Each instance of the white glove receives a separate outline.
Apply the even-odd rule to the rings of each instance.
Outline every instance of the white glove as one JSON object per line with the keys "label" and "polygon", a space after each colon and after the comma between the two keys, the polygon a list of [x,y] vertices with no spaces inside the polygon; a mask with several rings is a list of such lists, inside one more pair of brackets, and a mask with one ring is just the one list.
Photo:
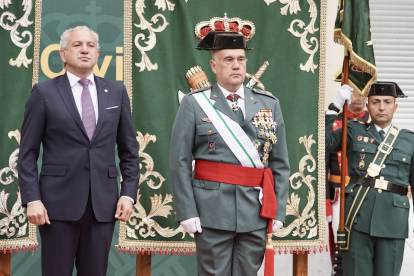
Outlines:
{"label": "white glove", "polygon": [[184,229],[184,230],[190,234],[197,232],[201,233],[202,232],[200,219],[199,217],[195,217],[193,218],[188,219],[181,221],[180,222],[180,223]]}
{"label": "white glove", "polygon": [[272,232],[275,233],[283,227],[283,223],[281,221],[274,219],[273,221],[273,225]]}
{"label": "white glove", "polygon": [[338,109],[342,109],[343,105],[344,107],[344,105],[346,101],[349,106],[351,103],[351,98],[352,92],[354,89],[348,85],[342,85],[339,89],[336,96],[335,101],[334,99],[333,103]]}

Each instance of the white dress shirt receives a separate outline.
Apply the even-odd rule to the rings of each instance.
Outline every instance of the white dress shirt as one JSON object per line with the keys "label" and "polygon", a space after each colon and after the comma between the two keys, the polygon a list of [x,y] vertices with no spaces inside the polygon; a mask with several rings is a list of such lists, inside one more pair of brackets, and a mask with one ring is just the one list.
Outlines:
{"label": "white dress shirt", "polygon": [[[224,95],[225,99],[228,95],[237,94],[241,97],[237,100],[237,104],[242,111],[244,119],[246,118],[245,111],[245,98],[244,87],[243,83],[235,93],[232,93],[227,90],[218,84],[218,86]],[[231,109],[232,107],[232,101],[226,99]]]}
{"label": "white dress shirt", "polygon": [[374,124],[375,127],[378,132],[381,130],[383,130],[385,134],[384,134],[385,136],[383,137],[384,139],[387,134],[391,126],[391,124],[386,127],[382,129],[380,129],[382,128]]}
{"label": "white dress shirt", "polygon": [[[82,104],[81,97],[83,89],[83,87],[79,82],[80,78],[67,71],[67,74],[73,95],[75,102],[77,108],[82,119]],[[94,76],[93,72],[86,78],[90,80],[88,87],[89,87],[90,94],[92,99],[93,107],[95,112],[96,122],[97,124],[98,118],[98,101],[96,85],[94,80]]]}

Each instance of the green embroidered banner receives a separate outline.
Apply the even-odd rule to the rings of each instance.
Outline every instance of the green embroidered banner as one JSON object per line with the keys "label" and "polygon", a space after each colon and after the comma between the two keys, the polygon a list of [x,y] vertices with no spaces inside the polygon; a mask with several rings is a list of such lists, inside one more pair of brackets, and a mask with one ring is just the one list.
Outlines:
{"label": "green embroidered banner", "polygon": [[[349,73],[349,85],[358,91],[362,95],[366,97],[368,95],[371,85],[377,81],[377,72],[375,64],[374,52],[371,32],[369,12],[369,0],[342,0],[339,5],[335,25],[334,38],[337,43],[342,44],[349,53],[350,60]],[[334,81],[342,81],[342,70],[334,76]]]}
{"label": "green embroidered banner", "polygon": [[124,27],[124,81],[132,101],[134,127],[137,131],[137,140],[140,146],[141,176],[137,202],[130,222],[120,224],[118,248],[120,252],[190,254],[195,250],[193,239],[179,224],[174,222],[174,209],[168,159],[171,131],[179,103],[179,96],[191,90],[186,78],[204,71],[211,83],[215,84],[215,77],[210,68],[211,52],[194,50],[200,38],[213,28],[239,31],[249,37],[248,46],[257,49],[246,53],[248,59],[247,72],[254,76],[267,60],[269,64],[260,78],[261,85],[280,100],[286,126],[291,172],[286,224],[273,238],[276,251],[283,252],[324,250],[326,246],[324,147],[323,112],[324,107],[326,12],[326,0],[310,0],[306,1],[280,0],[241,1],[201,0],[175,1],[161,0],[154,2],[139,0],[125,0]]}
{"label": "green embroidered banner", "polygon": [[40,22],[41,10],[41,1],[0,1],[0,40],[1,45],[0,66],[1,70],[0,79],[0,116],[1,120],[0,135],[0,251],[7,252],[16,252],[30,250],[37,246],[36,227],[28,222],[24,209],[21,205],[21,200],[19,191],[17,166],[20,140],[20,130],[23,118],[25,103],[30,93],[32,84],[37,83],[39,58]]}

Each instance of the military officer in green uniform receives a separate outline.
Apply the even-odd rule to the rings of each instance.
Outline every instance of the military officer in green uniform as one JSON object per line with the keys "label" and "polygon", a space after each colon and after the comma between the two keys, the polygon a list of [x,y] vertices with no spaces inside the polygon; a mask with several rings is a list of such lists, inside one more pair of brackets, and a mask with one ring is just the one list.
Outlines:
{"label": "military officer in green uniform", "polygon": [[[285,127],[278,99],[270,93],[245,87],[243,83],[246,73],[245,36],[233,32],[211,32],[198,44],[197,49],[213,50],[211,65],[212,71],[216,74],[217,84],[209,88],[188,94],[183,98],[173,126],[170,155],[170,167],[176,214],[176,221],[180,223],[189,234],[194,233],[197,253],[197,275],[244,276],[256,275],[262,263],[266,245],[266,233],[276,232],[282,227],[285,220],[289,178],[290,172],[285,134]],[[192,177],[192,159],[195,159],[194,177]]]}
{"label": "military officer in green uniform", "polygon": [[[343,233],[338,232],[338,244],[342,244],[344,275],[367,276],[399,276],[402,264],[405,240],[408,236],[408,227],[409,203],[407,196],[409,184],[413,189],[414,181],[414,170],[412,166],[414,162],[414,133],[408,130],[398,128],[392,124],[392,118],[398,106],[396,102],[396,97],[404,97],[403,93],[395,83],[387,82],[380,82],[372,85],[368,98],[367,109],[371,117],[371,123],[353,120],[348,122],[347,137],[347,153],[350,181],[346,188],[345,211],[345,229]],[[332,111],[328,111],[326,117],[326,151],[333,152],[340,150],[342,129],[332,131],[332,126],[335,116]],[[337,108],[341,107],[345,101],[350,102],[351,90],[347,93],[343,92],[337,94]]]}

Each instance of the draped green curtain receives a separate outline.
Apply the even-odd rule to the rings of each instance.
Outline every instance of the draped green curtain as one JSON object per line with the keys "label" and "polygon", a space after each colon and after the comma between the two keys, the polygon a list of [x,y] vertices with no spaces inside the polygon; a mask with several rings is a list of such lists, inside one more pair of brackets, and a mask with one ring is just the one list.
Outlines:
{"label": "draped green curtain", "polygon": [[0,66],[1,70],[0,77],[0,120],[1,124],[0,131],[0,251],[15,252],[30,250],[37,245],[36,228],[28,222],[24,209],[21,205],[21,200],[19,191],[17,166],[20,140],[20,130],[23,118],[25,103],[30,93],[32,85],[37,82],[39,57],[40,19],[41,1],[0,1],[0,41],[1,45]]}

